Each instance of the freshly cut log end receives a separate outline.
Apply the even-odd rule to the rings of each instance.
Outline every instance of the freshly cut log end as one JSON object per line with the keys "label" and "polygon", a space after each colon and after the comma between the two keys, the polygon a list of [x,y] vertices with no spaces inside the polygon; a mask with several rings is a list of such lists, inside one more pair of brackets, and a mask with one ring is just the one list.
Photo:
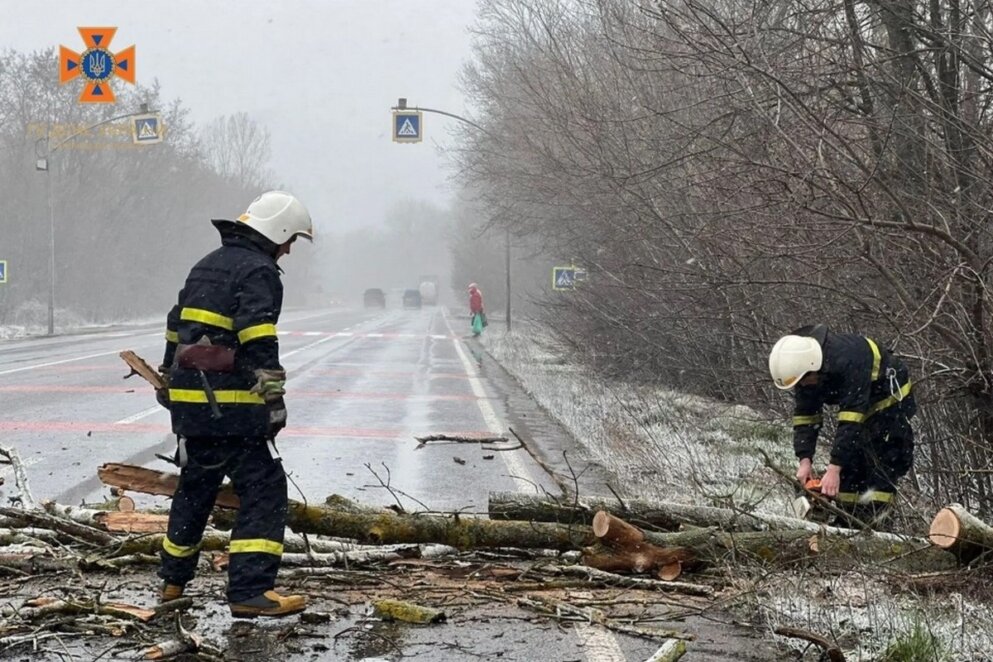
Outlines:
{"label": "freshly cut log end", "polygon": [[657,575],[660,579],[667,581],[672,581],[678,578],[682,572],[682,562],[676,561],[665,565],[660,568]]}
{"label": "freshly cut log end", "polygon": [[953,509],[946,507],[939,511],[935,516],[930,526],[928,537],[932,544],[943,549],[950,549],[955,547],[962,534],[962,523],[959,517]]}
{"label": "freshly cut log end", "polygon": [[593,519],[592,528],[594,535],[606,544],[622,548],[634,546],[642,542],[645,537],[643,532],[639,529],[619,518],[605,511],[598,511]]}

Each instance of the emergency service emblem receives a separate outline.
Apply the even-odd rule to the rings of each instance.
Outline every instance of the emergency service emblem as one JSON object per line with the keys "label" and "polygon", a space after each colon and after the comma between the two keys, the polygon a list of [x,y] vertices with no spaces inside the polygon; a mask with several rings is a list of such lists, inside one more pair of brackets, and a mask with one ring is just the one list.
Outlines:
{"label": "emergency service emblem", "polygon": [[79,100],[84,103],[114,103],[116,99],[110,83],[115,76],[131,84],[135,84],[135,46],[132,45],[115,54],[108,49],[116,31],[117,27],[79,27],[78,30],[83,39],[86,49],[80,54],[60,44],[59,82],[64,84],[81,76],[85,82]]}

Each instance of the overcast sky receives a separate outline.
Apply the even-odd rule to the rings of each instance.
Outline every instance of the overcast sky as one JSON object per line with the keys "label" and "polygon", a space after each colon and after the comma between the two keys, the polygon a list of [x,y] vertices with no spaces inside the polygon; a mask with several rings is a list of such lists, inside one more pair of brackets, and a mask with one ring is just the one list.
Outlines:
{"label": "overcast sky", "polygon": [[167,98],[180,97],[199,123],[220,115],[244,111],[268,127],[272,134],[273,168],[282,181],[306,203],[322,231],[379,223],[392,203],[411,197],[446,205],[451,196],[443,147],[450,142],[451,119],[425,115],[425,143],[399,146],[391,141],[391,109],[400,95],[408,97],[410,104],[465,113],[464,99],[457,88],[458,72],[470,55],[468,29],[475,17],[475,0],[170,0],[163,2],[16,0],[1,0],[0,47],[31,51],[63,44],[77,51],[84,50],[77,26],[115,26],[119,29],[109,49],[115,52],[135,43],[137,82],[148,85],[158,78]]}

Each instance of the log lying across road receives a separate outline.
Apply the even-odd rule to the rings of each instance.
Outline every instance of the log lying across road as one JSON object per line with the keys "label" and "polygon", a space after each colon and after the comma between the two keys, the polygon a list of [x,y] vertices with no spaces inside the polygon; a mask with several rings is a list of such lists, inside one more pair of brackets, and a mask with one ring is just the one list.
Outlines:
{"label": "log lying across road", "polygon": [[[817,559],[849,566],[855,558],[900,571],[942,570],[956,566],[956,555],[930,545],[929,541],[884,533],[861,532],[820,526],[815,523],[788,517],[750,516],[714,508],[696,508],[696,512],[712,514],[716,518],[707,527],[678,532],[644,531],[644,541],[658,547],[684,547],[692,551],[693,558],[709,565],[746,562],[776,565]],[[398,514],[388,510],[311,505],[290,501],[287,526],[297,533],[308,533],[352,539],[365,544],[439,543],[460,549],[508,547],[564,550],[583,549],[596,541],[591,526],[538,521],[494,520],[456,515]],[[127,475],[128,489],[163,494],[176,479],[176,475],[135,467],[105,471],[106,465],[99,474],[106,482]],[[215,525],[222,528],[233,523],[235,513],[218,509],[214,514]],[[764,529],[738,532],[722,529],[733,520]]]}

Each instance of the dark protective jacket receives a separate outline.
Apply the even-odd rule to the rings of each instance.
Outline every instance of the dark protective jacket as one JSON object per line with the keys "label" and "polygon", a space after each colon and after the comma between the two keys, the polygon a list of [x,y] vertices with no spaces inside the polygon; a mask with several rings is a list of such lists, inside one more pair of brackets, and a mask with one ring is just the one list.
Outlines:
{"label": "dark protective jacket", "polygon": [[851,466],[862,457],[863,428],[869,418],[876,416],[886,416],[897,410],[908,417],[913,415],[915,408],[908,371],[904,364],[888,350],[866,337],[854,334],[826,331],[822,344],[823,360],[817,385],[795,386],[794,435],[794,449],[798,459],[813,458],[817,439],[823,420],[822,408],[826,404],[839,406],[836,434],[829,461],[842,467]]}
{"label": "dark protective jacket", "polygon": [[[257,379],[253,371],[260,369],[282,370],[279,360],[276,328],[282,305],[283,290],[275,255],[277,246],[249,228],[230,221],[213,221],[221,235],[222,246],[208,254],[193,267],[167,319],[166,346],[163,364],[171,367],[169,392],[173,432],[186,437],[264,437],[269,433],[268,409],[261,395],[250,392]],[[224,372],[183,368],[178,364],[177,347],[205,342],[205,338],[215,345],[234,349],[233,369]],[[221,416],[216,417],[203,381],[204,377],[210,386]]]}

